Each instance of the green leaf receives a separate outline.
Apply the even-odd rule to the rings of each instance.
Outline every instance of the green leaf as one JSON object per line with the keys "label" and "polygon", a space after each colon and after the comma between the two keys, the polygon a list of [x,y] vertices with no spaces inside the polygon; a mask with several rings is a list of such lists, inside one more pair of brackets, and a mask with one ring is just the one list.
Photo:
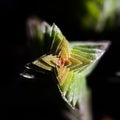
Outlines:
{"label": "green leaf", "polygon": [[100,13],[101,12],[97,5],[94,3],[96,2],[88,1],[87,0],[86,5],[87,9],[89,14],[91,14],[89,15],[93,17],[93,19],[95,19],[97,21],[99,19]]}

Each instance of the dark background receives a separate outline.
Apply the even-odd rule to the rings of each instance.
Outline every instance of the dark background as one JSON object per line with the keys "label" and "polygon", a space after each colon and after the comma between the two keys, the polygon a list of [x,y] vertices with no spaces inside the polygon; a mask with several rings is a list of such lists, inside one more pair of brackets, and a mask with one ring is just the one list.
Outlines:
{"label": "dark background", "polygon": [[120,87],[120,76],[116,76],[116,72],[120,71],[120,60],[119,55],[120,47],[120,35],[119,28],[112,30],[106,30],[101,33],[97,33],[94,31],[87,31],[79,26],[78,25],[75,14],[76,8],[78,2],[77,0],[71,1],[65,1],[61,0],[55,1],[51,1],[43,0],[45,1],[38,0],[31,1],[25,0],[27,1],[17,0],[0,0],[0,30],[1,28],[0,37],[0,54],[1,64],[0,93],[0,100],[1,108],[2,112],[0,113],[4,118],[11,119],[25,119],[27,120],[31,118],[35,120],[42,119],[62,119],[61,115],[60,115],[58,107],[56,106],[57,102],[48,99],[50,96],[49,88],[49,84],[44,82],[42,83],[39,81],[25,80],[18,75],[24,70],[24,64],[32,60],[31,59],[30,52],[27,45],[26,28],[26,21],[29,17],[34,16],[41,18],[51,24],[54,22],[56,23],[68,40],[96,40],[94,41],[103,40],[110,40],[112,43],[109,49],[103,57],[91,76],[90,76],[88,80],[88,84],[92,90],[92,102],[94,118],[96,120],[100,119],[103,115],[108,115],[112,116],[116,120],[120,119],[119,115],[120,101],[119,95]]}

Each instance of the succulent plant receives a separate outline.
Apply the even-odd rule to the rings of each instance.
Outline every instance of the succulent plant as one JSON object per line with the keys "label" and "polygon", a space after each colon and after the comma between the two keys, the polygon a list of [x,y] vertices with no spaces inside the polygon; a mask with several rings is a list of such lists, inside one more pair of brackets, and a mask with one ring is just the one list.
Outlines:
{"label": "succulent plant", "polygon": [[[50,73],[54,74],[54,77],[56,81],[56,84],[64,101],[74,110],[77,108],[79,109],[81,106],[84,96],[86,96],[87,92],[86,77],[90,74],[102,55],[106,50],[109,44],[110,43],[106,41],[96,42],[81,42],[79,41],[69,42],[54,22],[51,27],[47,22],[42,22],[38,20],[34,19],[29,21],[28,24],[30,36],[38,41],[38,44],[36,45],[36,49],[38,45],[38,52],[41,52],[41,56],[31,62],[31,64],[26,64],[27,68],[33,67],[32,68],[36,71],[44,73],[42,74]],[[29,73],[22,73],[22,76],[26,77],[26,74],[29,79],[32,75]],[[36,44],[34,40],[32,45]]]}

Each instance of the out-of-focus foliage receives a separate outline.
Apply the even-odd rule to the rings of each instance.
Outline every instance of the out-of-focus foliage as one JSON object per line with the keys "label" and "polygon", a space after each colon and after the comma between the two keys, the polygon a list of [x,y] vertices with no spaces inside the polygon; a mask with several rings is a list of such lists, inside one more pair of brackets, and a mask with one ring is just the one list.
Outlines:
{"label": "out-of-focus foliage", "polygon": [[80,6],[81,6],[83,7],[82,16],[80,15],[81,13],[81,11],[77,11],[77,15],[80,22],[85,29],[90,29],[94,30],[99,31],[99,32],[104,30],[105,29],[115,28],[119,26],[120,26],[120,0],[84,0],[81,2],[79,2]]}

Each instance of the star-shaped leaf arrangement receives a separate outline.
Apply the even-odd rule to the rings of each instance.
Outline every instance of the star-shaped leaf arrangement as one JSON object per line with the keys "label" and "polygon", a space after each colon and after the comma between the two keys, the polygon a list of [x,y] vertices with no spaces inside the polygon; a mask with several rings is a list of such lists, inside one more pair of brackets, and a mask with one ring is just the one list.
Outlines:
{"label": "star-shaped leaf arrangement", "polygon": [[[95,66],[97,62],[106,50],[109,44],[110,43],[105,41],[101,42],[81,42],[77,41],[73,42],[69,42],[57,26],[53,23],[51,27],[48,23],[44,22],[40,22],[35,20],[36,21],[30,21],[28,22],[32,37],[36,38],[38,39],[41,46],[41,51],[43,55],[42,55],[37,59],[32,62],[32,67],[33,65],[34,69],[44,73],[45,75],[46,71],[48,71],[53,73],[55,78],[56,78],[57,84],[58,87],[63,99],[74,109],[77,104],[80,104],[81,99],[84,94],[86,83],[86,78],[91,72]],[[27,65],[28,69],[31,66]],[[24,77],[25,75],[22,74]]]}

